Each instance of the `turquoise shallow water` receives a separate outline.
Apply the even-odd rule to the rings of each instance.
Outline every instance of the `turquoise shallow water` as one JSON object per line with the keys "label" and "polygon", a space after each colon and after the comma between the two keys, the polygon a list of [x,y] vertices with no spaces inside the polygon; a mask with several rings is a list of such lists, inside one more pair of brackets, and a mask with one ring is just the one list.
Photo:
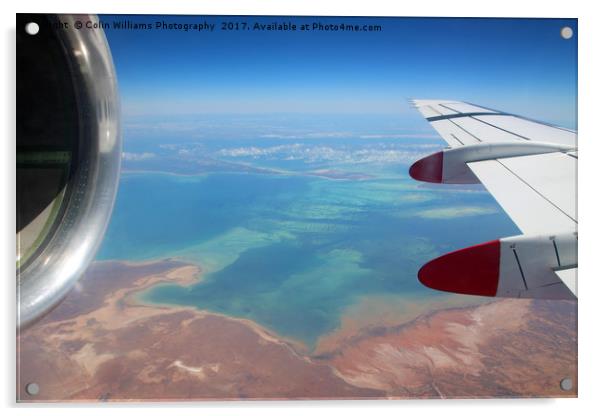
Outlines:
{"label": "turquoise shallow water", "polygon": [[[112,221],[98,258],[131,260],[176,257],[200,264],[205,273],[203,281],[191,287],[160,285],[142,294],[144,301],[182,305],[190,305],[235,316],[250,318],[282,335],[297,339],[312,347],[319,337],[337,328],[342,314],[365,295],[387,295],[388,299],[430,302],[446,295],[422,287],[415,277],[419,267],[430,259],[447,251],[517,232],[515,227],[486,192],[471,190],[452,192],[443,188],[424,187],[408,178],[402,169],[387,172],[381,171],[368,180],[336,180],[296,174],[284,175],[245,173],[212,173],[196,176],[181,176],[153,173],[124,174]],[[374,169],[367,164],[362,170]]]}

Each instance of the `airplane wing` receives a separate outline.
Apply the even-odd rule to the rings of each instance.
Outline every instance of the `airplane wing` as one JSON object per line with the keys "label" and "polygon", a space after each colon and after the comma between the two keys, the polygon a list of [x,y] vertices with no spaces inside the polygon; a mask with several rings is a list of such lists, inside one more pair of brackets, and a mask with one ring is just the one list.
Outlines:
{"label": "airplane wing", "polygon": [[482,183],[524,234],[504,238],[449,253],[431,261],[422,267],[418,275],[420,281],[428,287],[451,292],[486,296],[561,299],[575,299],[577,295],[577,135],[575,131],[465,102],[442,100],[413,100],[413,104],[448,144],[448,148],[417,161],[410,169],[410,174],[414,179],[433,183],[452,184]]}

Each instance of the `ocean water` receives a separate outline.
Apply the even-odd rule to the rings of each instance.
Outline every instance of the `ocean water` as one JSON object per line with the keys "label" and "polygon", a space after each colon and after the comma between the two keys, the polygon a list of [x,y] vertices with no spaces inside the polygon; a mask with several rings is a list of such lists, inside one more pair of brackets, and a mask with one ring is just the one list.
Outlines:
{"label": "ocean water", "polygon": [[[256,321],[281,335],[301,341],[311,348],[321,336],[337,329],[346,310],[366,296],[385,295],[394,302],[433,302],[446,295],[423,287],[416,278],[418,269],[427,261],[445,252],[518,232],[516,228],[486,191],[477,187],[425,186],[407,177],[407,162],[375,158],[357,162],[349,154],[365,158],[365,152],[357,151],[355,143],[343,143],[344,152],[329,160],[291,157],[312,153],[303,149],[325,145],[314,141],[301,147],[278,150],[245,152],[236,146],[215,150],[224,160],[277,170],[265,172],[208,172],[190,176],[148,172],[123,174],[113,217],[97,259],[144,260],[175,257],[199,264],[204,272],[202,280],[191,287],[163,284],[150,289],[140,296],[146,302],[192,306]],[[364,174],[361,180],[332,179],[308,174],[317,168]],[[271,141],[258,149],[273,149]],[[317,154],[330,152],[322,148]]]}

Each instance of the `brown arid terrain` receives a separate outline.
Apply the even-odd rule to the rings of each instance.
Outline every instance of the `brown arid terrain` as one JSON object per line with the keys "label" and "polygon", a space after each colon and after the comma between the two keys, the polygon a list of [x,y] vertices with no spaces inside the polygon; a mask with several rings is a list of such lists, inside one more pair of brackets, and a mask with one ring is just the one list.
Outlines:
{"label": "brown arid terrain", "polygon": [[577,381],[576,306],[575,302],[508,299],[476,306],[443,310],[424,315],[407,324],[394,327],[378,327],[369,329],[348,340],[345,345],[321,355],[322,359],[334,367],[342,378],[356,386],[383,390],[388,396],[438,398],[576,396],[576,390],[565,392],[560,389],[560,379],[567,377]]}
{"label": "brown arid terrain", "polygon": [[[296,351],[304,348],[291,341],[283,340],[249,320],[231,318],[190,308],[146,306],[137,303],[134,295],[145,288],[164,282],[186,285],[196,282],[201,276],[197,267],[170,260],[156,263],[135,265],[113,262],[96,263],[76,288],[53,312],[18,337],[18,400],[153,400],[275,398],[325,398],[372,397],[383,395],[381,391],[353,386],[342,379],[325,363],[316,362]],[[33,381],[41,387],[36,397],[27,396],[25,386]]]}
{"label": "brown arid terrain", "polygon": [[[576,396],[576,302],[561,301],[498,300],[485,304],[426,312],[404,324],[393,324],[388,320],[360,326],[352,332],[346,324],[345,336],[328,337],[312,352],[296,341],[283,338],[252,321],[190,308],[141,304],[135,295],[150,286],[167,282],[190,286],[202,279],[202,271],[196,266],[173,260],[144,263],[103,262],[94,264],[80,283],[56,309],[17,337],[17,392],[19,401],[59,401],[253,399],[486,397]],[[566,393],[559,388],[560,379],[571,377],[575,387]],[[36,382],[40,388],[39,395],[29,396],[24,386]]]}

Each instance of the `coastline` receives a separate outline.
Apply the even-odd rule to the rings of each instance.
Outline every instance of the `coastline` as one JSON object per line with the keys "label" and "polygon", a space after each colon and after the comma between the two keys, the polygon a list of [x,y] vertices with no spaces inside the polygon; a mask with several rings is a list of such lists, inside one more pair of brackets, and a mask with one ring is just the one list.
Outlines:
{"label": "coastline", "polygon": [[[176,284],[185,287],[201,282],[203,277],[202,270],[198,266],[190,264],[173,270],[164,277],[159,276],[148,279],[141,285],[126,293],[124,299],[128,306],[136,308],[137,307],[147,308],[151,309],[156,308],[162,311],[180,311],[184,310],[193,312],[200,317],[211,315],[241,323],[249,327],[259,336],[266,341],[279,344],[289,348],[294,354],[305,353],[309,352],[307,346],[300,341],[280,335],[273,331],[250,319],[241,317],[237,317],[205,309],[201,309],[194,306],[184,306],[173,303],[155,302],[145,300],[141,298],[147,290],[163,285],[169,285]],[[153,264],[152,261],[145,264]]]}
{"label": "coastline", "polygon": [[[108,261],[96,262],[77,288],[54,311],[18,338],[18,401],[73,401],[224,400],[323,399],[477,397],[574,397],[577,391],[561,392],[555,382],[558,376],[576,376],[576,329],[573,325],[573,304],[514,300],[495,300],[475,306],[449,307],[422,313],[401,323],[384,318],[370,325],[341,325],[341,333],[335,331],[320,353],[310,352],[304,344],[285,338],[249,319],[234,317],[186,306],[160,305],[141,302],[136,295],[159,284],[191,285],[203,280],[203,272],[199,266],[172,259],[159,261],[131,262]],[[32,380],[43,386],[42,393],[34,398],[27,395],[23,387]],[[530,350],[538,359],[522,362],[524,350]],[[371,299],[353,313],[359,314],[379,299]],[[552,341],[559,338],[574,341],[555,346]],[[511,378],[518,389],[506,383]],[[489,371],[491,362],[498,370]],[[533,384],[535,377],[543,382]],[[515,319],[505,319],[510,313]]]}

